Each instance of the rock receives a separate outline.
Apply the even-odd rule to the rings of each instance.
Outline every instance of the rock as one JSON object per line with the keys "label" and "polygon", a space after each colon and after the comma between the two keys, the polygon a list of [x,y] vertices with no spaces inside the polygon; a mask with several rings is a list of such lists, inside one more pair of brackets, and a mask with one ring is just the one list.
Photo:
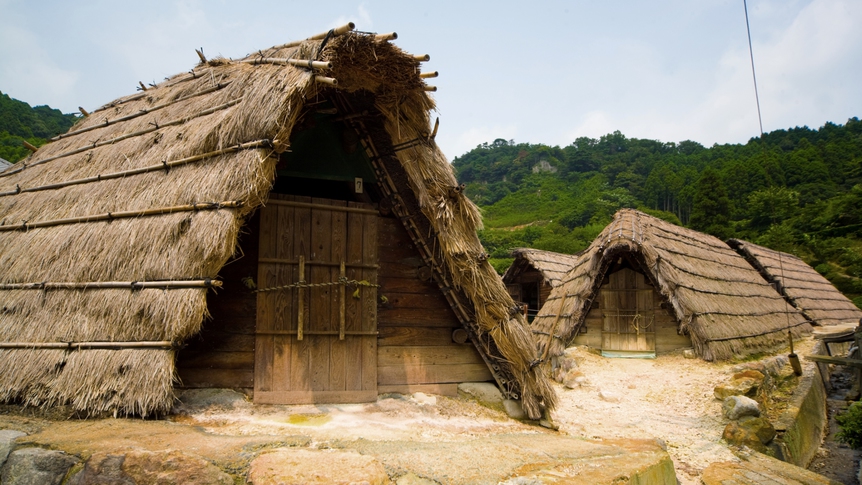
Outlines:
{"label": "rock", "polygon": [[694,350],[692,349],[686,349],[684,350],[683,351],[683,357],[687,359],[692,359],[696,358],[696,354]]}
{"label": "rock", "polygon": [[758,417],[748,417],[737,421],[730,421],[723,432],[722,437],[728,444],[738,446],[746,446],[762,453],[768,453],[766,445],[775,437],[775,429],[767,419]]}
{"label": "rock", "polygon": [[613,392],[604,390],[599,390],[599,397],[603,400],[607,402],[617,403],[621,401],[621,396]]}
{"label": "rock", "polygon": [[179,391],[177,395],[177,399],[171,412],[175,414],[190,414],[200,412],[205,410],[216,411],[229,411],[245,409],[251,409],[253,406],[246,395],[230,389],[208,388],[202,389],[188,389]]}
{"label": "rock", "polygon": [[424,406],[433,406],[437,404],[436,396],[430,395],[420,392],[416,392],[412,394],[411,399],[418,404]]}
{"label": "rock", "polygon": [[15,446],[15,442],[18,437],[26,435],[25,433],[14,430],[0,430],[0,468],[4,464],[9,454]]}
{"label": "rock", "polygon": [[734,380],[750,378],[755,380],[755,382],[762,383],[765,377],[763,373],[758,370],[752,369],[748,369],[734,375],[732,379]]}
{"label": "rock", "polygon": [[522,420],[527,418],[526,414],[521,405],[520,401],[509,399],[503,400],[503,405],[504,409],[509,416],[514,419]]}
{"label": "rock", "polygon": [[723,400],[730,396],[740,395],[741,396],[755,396],[758,389],[758,385],[762,382],[750,377],[745,377],[738,379],[733,379],[727,384],[716,386],[714,389],[714,396],[718,399]]}
{"label": "rock", "polygon": [[571,371],[578,368],[577,362],[574,357],[575,349],[567,349],[563,355],[552,358],[551,362],[552,364],[552,377],[557,381],[563,383],[566,375]]}
{"label": "rock", "polygon": [[458,391],[468,395],[476,400],[481,404],[485,406],[499,409],[502,405],[503,398],[502,394],[496,385],[490,383],[480,382],[467,382],[458,384]]}
{"label": "rock", "polygon": [[581,383],[585,380],[584,376],[582,372],[576,369],[571,369],[566,373],[561,382],[566,387],[572,389],[576,388],[581,386]]}
{"label": "rock", "polygon": [[782,369],[786,367],[789,363],[788,357],[785,355],[777,355],[763,360],[763,369],[765,373],[773,377],[777,377],[780,376]]}
{"label": "rock", "polygon": [[300,483],[309,485],[326,484],[359,484],[378,485],[391,484],[383,465],[371,457],[352,452],[330,450],[280,449],[268,453],[262,454],[252,461],[248,474],[248,483],[255,485],[283,483]]}
{"label": "rock", "polygon": [[752,399],[745,396],[730,396],[724,400],[722,407],[724,415],[729,419],[734,420],[747,416],[759,417],[761,413],[760,408],[758,403]]}
{"label": "rock", "polygon": [[61,451],[38,448],[24,448],[12,452],[8,457],[2,471],[0,481],[4,485],[59,485],[71,467],[80,460]]}
{"label": "rock", "polygon": [[395,483],[398,485],[439,485],[439,482],[425,478],[420,477],[411,472],[398,478]]}
{"label": "rock", "polygon": [[231,485],[235,482],[232,477],[208,461],[176,451],[153,452],[141,450],[136,450],[121,454],[113,454],[99,453],[92,455],[80,472],[69,481],[69,485],[93,485],[112,484],[131,485],[143,483],[177,483],[198,485],[213,484]]}

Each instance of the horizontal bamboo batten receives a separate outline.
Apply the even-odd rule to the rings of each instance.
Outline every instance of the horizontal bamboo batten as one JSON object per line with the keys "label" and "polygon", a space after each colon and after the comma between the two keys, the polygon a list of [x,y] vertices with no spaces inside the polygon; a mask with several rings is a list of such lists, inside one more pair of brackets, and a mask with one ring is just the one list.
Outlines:
{"label": "horizontal bamboo batten", "polygon": [[125,282],[115,281],[93,282],[47,282],[25,283],[12,283],[0,284],[0,290],[77,290],[100,289],[129,289],[133,290],[150,289],[174,289],[197,288],[218,288],[222,286],[221,280],[208,279],[157,281],[139,281]]}
{"label": "horizontal bamboo batten", "polygon": [[311,69],[332,69],[332,62],[318,61],[310,59],[278,58],[259,57],[259,58],[246,59],[239,62],[254,65],[262,64],[285,65],[289,65]]}
{"label": "horizontal bamboo batten", "polygon": [[135,113],[125,116],[113,119],[107,119],[102,123],[66,133],[51,138],[51,141],[55,141],[91,131],[122,122],[137,118],[175,104],[220,90],[230,84],[230,80],[210,88],[182,97],[175,100],[151,107],[142,109]]}
{"label": "horizontal bamboo batten", "polygon": [[246,143],[223,149],[168,162],[164,160],[162,163],[139,168],[116,172],[51,184],[27,188],[18,187],[15,191],[0,192],[0,197],[15,195],[24,193],[58,189],[74,185],[84,184],[125,177],[157,171],[163,171],[168,172],[172,168],[200,161],[221,155],[235,153],[242,150],[272,147],[272,140],[260,140]]}
{"label": "horizontal bamboo batten", "polygon": [[141,130],[99,142],[66,152],[31,163],[21,162],[22,166],[18,169],[13,171],[0,174],[0,177],[6,177],[21,172],[27,168],[36,166],[62,158],[91,150],[100,147],[114,144],[120,141],[154,132],[165,127],[179,125],[196,118],[208,115],[235,105],[241,102],[243,98],[238,98],[227,103],[196,113],[192,115],[156,125],[154,127]]}
{"label": "horizontal bamboo batten", "polygon": [[176,346],[170,341],[151,341],[121,342],[105,341],[103,342],[0,342],[0,349],[47,349],[70,350],[93,349],[148,349],[157,348],[170,349]]}
{"label": "horizontal bamboo batten", "polygon": [[242,201],[226,201],[217,203],[202,203],[133,211],[111,212],[94,215],[24,223],[11,225],[0,225],[0,232],[7,231],[25,231],[38,228],[79,223],[85,223],[101,221],[109,221],[117,219],[130,218],[167,214],[179,212],[183,212],[209,210],[232,209],[242,207],[243,205]]}
{"label": "horizontal bamboo batten", "polygon": [[273,49],[281,49],[299,46],[301,44],[306,41],[313,40],[321,40],[328,36],[337,36],[342,35],[355,29],[355,24],[352,22],[349,23],[325,32],[311,36],[303,40],[291,42],[274,47]]}

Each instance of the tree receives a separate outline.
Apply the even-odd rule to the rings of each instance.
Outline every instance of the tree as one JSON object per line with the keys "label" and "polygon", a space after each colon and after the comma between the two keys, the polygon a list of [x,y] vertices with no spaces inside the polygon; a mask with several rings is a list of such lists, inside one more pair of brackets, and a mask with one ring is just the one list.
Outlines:
{"label": "tree", "polygon": [[717,172],[711,168],[707,168],[703,172],[695,187],[695,192],[693,200],[693,206],[689,223],[691,228],[709,233],[723,239],[729,236],[729,216],[730,202],[725,189]]}

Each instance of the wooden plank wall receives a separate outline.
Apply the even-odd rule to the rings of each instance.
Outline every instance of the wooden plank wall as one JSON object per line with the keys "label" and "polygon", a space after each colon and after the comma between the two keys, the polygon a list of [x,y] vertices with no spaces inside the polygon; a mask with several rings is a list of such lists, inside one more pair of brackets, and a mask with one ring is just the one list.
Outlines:
{"label": "wooden plank wall", "polygon": [[493,380],[490,372],[476,349],[470,344],[458,344],[452,341],[452,332],[461,326],[437,285],[432,281],[423,281],[419,276],[423,261],[400,222],[394,218],[380,218],[378,227],[380,247],[379,295],[387,300],[378,307],[378,392],[410,393],[418,391],[447,395],[457,395],[457,383],[461,382]]}
{"label": "wooden plank wall", "polygon": [[[458,382],[492,381],[491,373],[472,344],[458,344],[452,341],[452,331],[462,327],[435,283],[421,280],[419,275],[423,262],[408,235],[396,218],[382,217],[378,221],[379,284],[378,295],[386,297],[386,303],[378,303],[378,391],[408,393],[419,391],[455,396]],[[256,297],[239,281],[246,276],[257,277],[259,222],[256,214],[244,228],[240,243],[244,257],[224,267],[220,274],[225,287],[208,296],[208,306],[214,319],[204,323],[202,332],[188,342],[187,347],[178,353],[177,368],[183,384],[178,387],[193,388],[223,387],[241,388],[250,394],[254,384],[254,348],[256,317]]]}
{"label": "wooden plank wall", "polygon": [[224,286],[216,292],[210,291],[207,296],[207,303],[212,319],[204,322],[201,332],[187,342],[187,346],[178,352],[177,369],[181,382],[179,388],[238,388],[250,393],[253,386],[256,313],[256,295],[240,282],[244,277],[251,277],[257,282],[259,226],[259,217],[256,212],[244,227],[240,237],[240,245],[242,257],[226,265],[219,274]]}
{"label": "wooden plank wall", "polygon": [[[663,302],[658,292],[652,290],[652,296],[654,300],[656,335],[656,354],[669,353],[674,350],[692,347],[690,337],[678,334],[678,323],[672,313],[667,308],[662,308]],[[602,343],[602,331],[603,325],[601,304],[603,292],[601,288],[585,320],[586,333],[581,330],[573,344],[587,346],[592,348],[601,349]]]}

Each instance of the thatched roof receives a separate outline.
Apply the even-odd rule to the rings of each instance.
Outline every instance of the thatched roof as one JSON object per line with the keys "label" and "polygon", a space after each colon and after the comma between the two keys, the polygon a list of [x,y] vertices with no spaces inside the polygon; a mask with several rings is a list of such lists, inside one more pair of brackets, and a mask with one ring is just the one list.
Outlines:
{"label": "thatched roof", "polygon": [[737,355],[744,355],[787,342],[788,329],[795,335],[810,332],[811,328],[803,315],[784,301],[747,262],[723,242],[715,237],[677,226],[635,210],[623,209],[616,213],[613,220],[579,258],[560,286],[554,290],[533,323],[533,329],[544,355],[559,355],[574,337],[578,326],[582,325],[593,300],[611,263],[625,255],[634,260],[667,302],[679,323],[679,331],[690,336],[696,352],[706,360],[725,359]]}
{"label": "thatched roof", "polygon": [[517,248],[511,251],[515,259],[503,275],[504,282],[508,283],[514,281],[518,275],[528,268],[532,267],[539,271],[543,277],[546,283],[553,287],[559,286],[563,278],[576,262],[577,255],[570,255],[535,249],[527,248]]}
{"label": "thatched roof", "polygon": [[0,158],[0,172],[1,172],[7,168],[13,164],[4,159]]}
{"label": "thatched roof", "polygon": [[[506,395],[521,399],[527,413],[538,418],[543,407],[553,407],[555,396],[540,367],[532,366],[537,348],[522,316],[512,316],[514,304],[487,260],[475,232],[481,220],[477,208],[458,189],[451,167],[434,142],[429,113],[435,106],[419,73],[419,59],[399,49],[378,35],[330,32],[324,36],[259,51],[241,60],[214,59],[198,64],[192,70],[108,104],[91,113],[70,130],[0,176],[0,400],[39,405],[67,403],[82,411],[148,415],[168,410],[173,400],[174,348],[199,330],[207,315],[206,294],[237,247],[237,236],[247,216],[267,200],[280,152],[287,150],[293,125],[325,99],[331,101],[358,134],[375,167],[387,200],[418,244],[439,285],[476,344]],[[308,59],[331,64],[331,68],[308,68]]]}
{"label": "thatched roof", "polygon": [[777,251],[742,240],[732,239],[727,243],[754,266],[768,282],[774,282],[782,294],[811,321],[817,325],[833,325],[843,323],[858,323],[862,317],[862,311],[840,292],[825,278],[801,259],[791,254]]}

